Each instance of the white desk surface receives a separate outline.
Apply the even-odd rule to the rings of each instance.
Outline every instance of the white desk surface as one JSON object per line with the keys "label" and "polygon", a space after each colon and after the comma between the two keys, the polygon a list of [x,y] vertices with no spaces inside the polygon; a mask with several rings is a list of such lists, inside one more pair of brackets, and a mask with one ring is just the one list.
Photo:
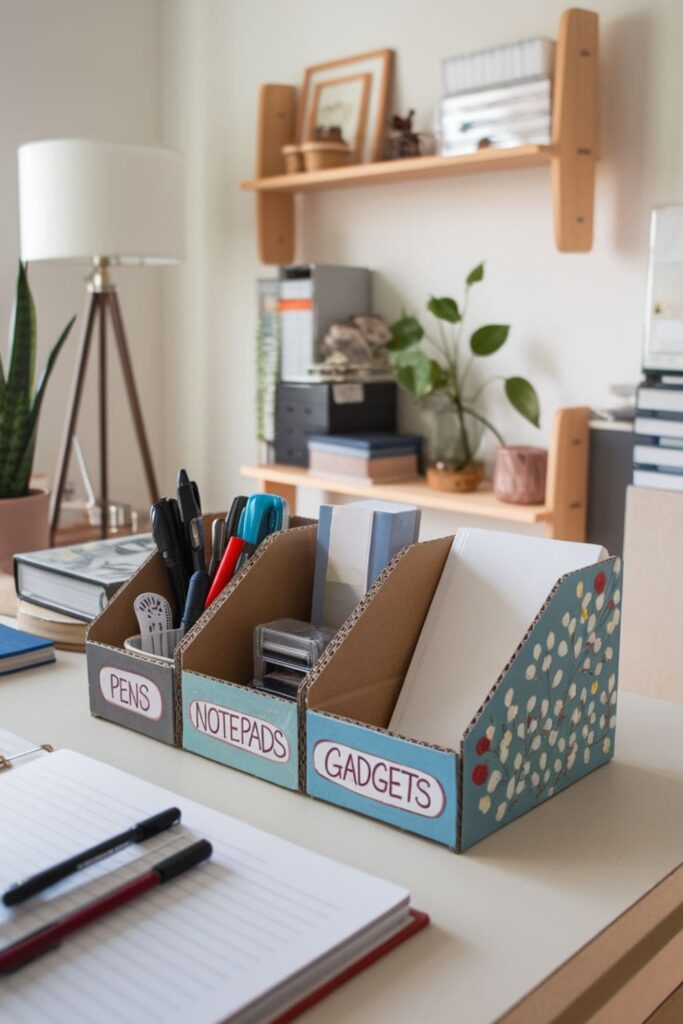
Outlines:
{"label": "white desk surface", "polygon": [[305,846],[410,888],[415,906],[431,914],[432,926],[332,995],[306,1015],[306,1022],[449,1022],[490,1023],[683,859],[683,706],[627,693],[620,695],[615,760],[459,857],[435,844],[170,747],[89,715],[84,656],[57,652],[58,664],[0,678],[0,726],[31,740],[78,750]]}

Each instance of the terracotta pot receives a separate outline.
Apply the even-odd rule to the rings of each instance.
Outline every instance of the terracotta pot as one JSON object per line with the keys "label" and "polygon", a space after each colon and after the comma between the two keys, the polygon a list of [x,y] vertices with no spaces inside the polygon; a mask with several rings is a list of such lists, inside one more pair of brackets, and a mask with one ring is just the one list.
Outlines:
{"label": "terracotta pot", "polygon": [[31,490],[27,496],[0,500],[0,572],[13,573],[13,555],[18,553],[46,548],[49,546],[49,511],[50,493],[45,490]]}
{"label": "terracotta pot", "polygon": [[494,493],[500,501],[517,504],[541,504],[545,499],[546,469],[547,465],[547,449],[530,446],[506,446],[498,449],[496,455],[493,482]]}
{"label": "terracotta pot", "polygon": [[427,468],[426,477],[427,483],[431,488],[452,493],[462,493],[475,491],[484,479],[484,471],[483,464],[479,462],[471,462],[459,469],[444,465],[432,465]]}

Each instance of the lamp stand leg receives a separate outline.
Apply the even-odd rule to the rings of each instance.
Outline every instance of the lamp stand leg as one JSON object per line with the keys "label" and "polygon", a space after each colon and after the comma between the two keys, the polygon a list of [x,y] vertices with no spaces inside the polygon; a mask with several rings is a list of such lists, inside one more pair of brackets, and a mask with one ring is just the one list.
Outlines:
{"label": "lamp stand leg", "polygon": [[141,406],[139,400],[132,366],[129,354],[117,293],[113,289],[104,293],[112,318],[113,326],[126,388],[131,409],[134,426],[142,459],[150,497],[151,504],[158,501],[160,497],[144,423]]}
{"label": "lamp stand leg", "polygon": [[103,539],[107,538],[109,531],[109,501],[108,478],[108,448],[107,425],[107,398],[106,301],[103,297],[100,305],[99,330],[99,455],[100,481],[101,533]]}
{"label": "lamp stand leg", "polygon": [[91,292],[88,300],[85,319],[82,331],[67,410],[58,459],[50,507],[50,544],[54,546],[55,534],[59,520],[61,505],[71,451],[71,447],[81,401],[83,385],[91,342],[95,317],[97,313],[103,318],[104,310],[101,303],[102,296],[96,292]]}

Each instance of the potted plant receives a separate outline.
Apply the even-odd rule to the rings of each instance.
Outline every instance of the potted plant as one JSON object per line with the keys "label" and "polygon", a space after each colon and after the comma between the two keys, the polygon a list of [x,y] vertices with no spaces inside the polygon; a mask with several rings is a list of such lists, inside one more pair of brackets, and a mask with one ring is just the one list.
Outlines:
{"label": "potted plant", "polygon": [[484,278],[484,263],[475,267],[466,277],[464,298],[461,306],[451,297],[430,298],[426,307],[436,321],[436,333],[428,335],[416,317],[405,315],[390,327],[392,338],[388,345],[389,355],[398,383],[418,400],[430,400],[431,429],[428,441],[427,482],[438,489],[460,491],[475,490],[483,478],[483,465],[475,459],[484,432],[489,429],[503,446],[504,440],[496,427],[480,412],[479,403],[484,389],[494,382],[501,381],[506,398],[517,412],[534,425],[539,427],[540,409],[537,392],[524,377],[492,377],[482,383],[472,380],[471,373],[475,360],[492,356],[506,342],[510,329],[508,325],[492,324],[480,327],[470,335],[468,355],[463,350],[463,334],[470,289]]}
{"label": "potted plant", "polygon": [[11,572],[13,554],[19,551],[32,550],[47,546],[49,537],[48,522],[49,493],[44,490],[30,490],[30,483],[40,410],[47,383],[59,353],[72,327],[75,317],[71,319],[50,352],[38,385],[34,388],[36,353],[36,314],[25,268],[20,262],[11,324],[6,374],[0,358],[0,571]]}

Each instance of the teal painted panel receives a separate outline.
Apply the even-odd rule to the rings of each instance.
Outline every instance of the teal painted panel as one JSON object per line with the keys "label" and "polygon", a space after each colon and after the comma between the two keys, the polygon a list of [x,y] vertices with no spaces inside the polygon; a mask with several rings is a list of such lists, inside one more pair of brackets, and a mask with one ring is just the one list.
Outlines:
{"label": "teal painted panel", "polygon": [[287,788],[298,789],[299,746],[298,741],[298,708],[296,703],[279,699],[245,688],[189,672],[183,672],[182,681],[183,707],[183,748]]}
{"label": "teal painted panel", "polygon": [[457,799],[457,755],[452,752],[445,752],[397,738],[362,725],[343,721],[310,710],[307,714],[307,766],[306,787],[308,794],[454,847],[456,843]]}
{"label": "teal painted panel", "polygon": [[463,746],[462,849],[472,845],[564,789],[613,757],[615,738],[622,581],[622,562],[618,557],[565,576],[497,690],[484,707]]}

